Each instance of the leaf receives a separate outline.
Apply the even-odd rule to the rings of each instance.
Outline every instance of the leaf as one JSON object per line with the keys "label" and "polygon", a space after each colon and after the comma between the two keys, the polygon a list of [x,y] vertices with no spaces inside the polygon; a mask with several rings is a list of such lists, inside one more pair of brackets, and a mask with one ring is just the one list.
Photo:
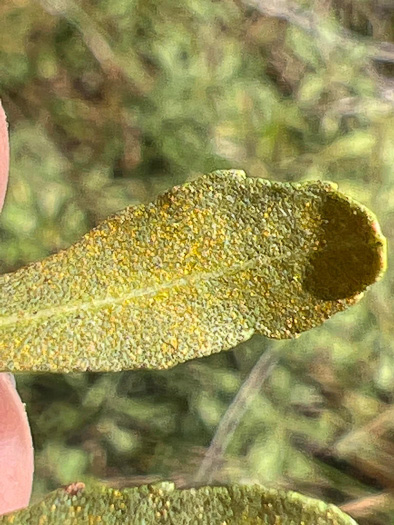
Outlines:
{"label": "leaf", "polygon": [[343,136],[342,136],[323,149],[319,155],[321,159],[327,162],[336,162],[343,159],[362,157],[369,157],[375,146],[377,139],[368,131],[358,130]]}
{"label": "leaf", "polygon": [[385,260],[385,243],[375,219],[367,210],[336,191],[335,185],[318,181],[302,184],[286,184],[248,177],[241,170],[216,171],[182,186],[175,187],[150,204],[130,207],[106,220],[68,249],[10,274],[0,276],[0,370],[65,372],[89,370],[98,371],[145,368],[167,368],[184,361],[228,349],[258,333],[274,338],[289,338],[321,324],[332,315],[357,302],[361,293],[381,275]]}
{"label": "leaf", "polygon": [[10,524],[17,525],[59,525],[80,525],[87,524],[92,525],[104,523],[114,525],[175,523],[179,525],[194,523],[201,525],[236,525],[241,524],[291,525],[295,524],[314,525],[357,525],[355,521],[333,505],[292,492],[287,492],[256,486],[201,487],[197,489],[176,490],[173,483],[164,482],[151,486],[143,486],[120,490],[113,489],[102,486],[85,487],[83,483],[76,483],[51,493],[42,501],[28,508],[0,518],[0,525]]}

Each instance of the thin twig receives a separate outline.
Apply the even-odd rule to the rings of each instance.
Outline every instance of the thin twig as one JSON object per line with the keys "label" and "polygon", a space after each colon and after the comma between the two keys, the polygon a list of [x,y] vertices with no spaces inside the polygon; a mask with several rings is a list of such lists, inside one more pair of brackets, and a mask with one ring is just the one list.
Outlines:
{"label": "thin twig", "polygon": [[270,347],[259,359],[242,385],[221,420],[213,438],[196,475],[194,479],[194,483],[211,483],[214,474],[223,457],[237,427],[256,396],[276,365],[279,358],[276,351]]}
{"label": "thin twig", "polygon": [[348,502],[340,506],[341,510],[342,510],[355,518],[365,517],[376,514],[377,511],[386,511],[394,508],[394,499],[392,494],[384,493],[369,496]]}
{"label": "thin twig", "polygon": [[[263,15],[284,20],[308,33],[317,37],[322,36],[319,27],[321,24],[315,13],[307,12],[290,0],[240,0],[246,5],[253,7]],[[364,39],[359,38],[360,42],[365,46],[368,56],[373,59],[384,62],[394,63],[394,44],[387,42],[369,42]],[[338,44],[342,46],[354,45],[355,41],[355,34],[344,28],[337,32]],[[322,43],[325,43],[323,38]]]}
{"label": "thin twig", "polygon": [[345,454],[358,448],[362,442],[371,442],[372,437],[375,444],[379,438],[393,426],[394,416],[394,406],[391,406],[374,418],[364,426],[355,430],[350,431],[339,439],[338,439],[333,448],[338,454]]}
{"label": "thin twig", "polygon": [[[44,10],[53,16],[64,18],[66,20],[78,30],[85,44],[97,61],[104,72],[111,76],[115,75],[120,76],[133,84],[133,87],[143,94],[150,83],[150,79],[140,64],[133,50],[129,49],[126,63],[123,57],[117,55],[113,50],[102,30],[98,28],[88,14],[76,3],[72,0],[38,0]],[[133,70],[133,75],[129,74],[131,69]]]}

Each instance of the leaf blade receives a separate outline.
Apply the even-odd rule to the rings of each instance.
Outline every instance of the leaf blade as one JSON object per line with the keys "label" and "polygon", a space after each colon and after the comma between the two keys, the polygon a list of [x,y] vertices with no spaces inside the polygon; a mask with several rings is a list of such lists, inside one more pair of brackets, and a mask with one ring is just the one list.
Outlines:
{"label": "leaf blade", "polygon": [[227,523],[228,525],[266,523],[266,525],[303,523],[307,525],[357,525],[355,521],[333,505],[293,492],[287,492],[264,488],[258,485],[252,486],[233,485],[228,487],[203,487],[196,489],[177,490],[173,483],[163,482],[152,486],[144,486],[120,490],[111,489],[103,486],[86,487],[81,483],[77,483],[49,494],[43,501],[28,508],[0,518],[0,524],[13,523],[13,525],[33,525],[41,523],[48,525],[55,525],[59,523],[80,524],[110,523],[114,524],[145,523],[145,524],[176,523],[180,525],[194,523],[213,525]]}
{"label": "leaf blade", "polygon": [[231,170],[206,175],[195,181],[172,189],[150,204],[129,208],[109,218],[68,249],[11,274],[0,276],[0,369],[62,372],[84,370],[98,371],[143,368],[167,368],[183,361],[229,348],[257,333],[276,338],[292,337],[321,323],[332,315],[357,302],[361,293],[380,276],[384,268],[385,244],[376,221],[369,212],[341,194],[330,183],[283,184],[248,177],[242,172]]}

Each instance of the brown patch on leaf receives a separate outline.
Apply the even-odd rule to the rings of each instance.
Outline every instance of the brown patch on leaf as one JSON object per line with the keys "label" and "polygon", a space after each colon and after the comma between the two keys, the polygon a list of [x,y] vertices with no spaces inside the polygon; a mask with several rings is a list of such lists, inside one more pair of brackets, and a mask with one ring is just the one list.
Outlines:
{"label": "brown patch on leaf", "polygon": [[85,488],[85,484],[82,482],[75,482],[65,487],[64,488],[65,492],[70,495],[73,496],[78,494],[84,490]]}

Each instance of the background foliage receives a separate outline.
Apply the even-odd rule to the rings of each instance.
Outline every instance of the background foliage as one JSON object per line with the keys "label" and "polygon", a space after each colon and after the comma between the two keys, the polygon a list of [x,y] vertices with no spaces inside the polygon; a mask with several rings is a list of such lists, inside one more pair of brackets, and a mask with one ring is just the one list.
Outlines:
{"label": "background foliage", "polygon": [[[394,6],[390,0],[227,0],[220,2],[213,0],[111,0],[3,0],[0,5],[0,94],[9,117],[12,153],[10,187],[1,221],[0,268],[4,273],[67,247],[101,219],[131,203],[146,202],[165,189],[200,172],[229,167],[245,169],[250,175],[288,181],[325,178],[339,183],[341,189],[376,212],[390,246],[394,231]],[[250,384],[250,374],[261,353],[274,350],[280,356],[260,390],[258,374],[252,375],[255,395],[235,403],[236,415],[225,454],[216,459],[212,482],[255,482],[297,490],[341,505],[362,524],[394,524],[394,501],[389,494],[394,488],[394,411],[393,272],[390,268],[384,279],[370,290],[362,303],[295,341],[277,342],[256,337],[235,350],[161,372],[19,376],[16,381],[29,413],[36,451],[34,500],[62,484],[91,477],[107,480],[112,486],[127,486],[155,479],[173,479],[181,487],[205,480],[196,474],[218,425],[242,384]]]}

